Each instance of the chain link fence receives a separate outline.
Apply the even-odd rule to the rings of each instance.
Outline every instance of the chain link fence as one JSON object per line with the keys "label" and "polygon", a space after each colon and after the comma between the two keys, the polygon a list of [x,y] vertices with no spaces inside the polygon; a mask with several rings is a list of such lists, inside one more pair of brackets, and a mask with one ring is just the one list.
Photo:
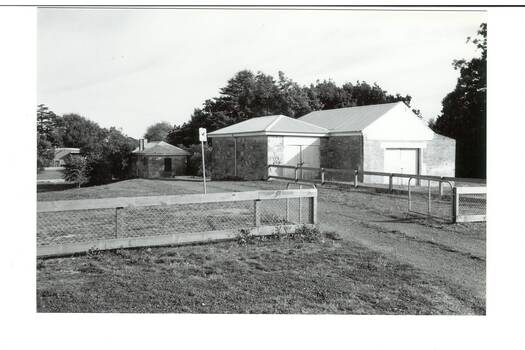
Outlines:
{"label": "chain link fence", "polygon": [[454,188],[455,222],[463,222],[486,221],[486,187],[458,187]]}
{"label": "chain link fence", "polygon": [[[314,212],[318,192],[314,189],[300,190],[240,192],[228,194],[214,193],[203,197],[199,195],[165,196],[158,197],[158,203],[154,205],[133,205],[133,198],[124,198],[122,205],[113,206],[115,202],[113,198],[109,208],[81,209],[82,205],[76,204],[77,210],[67,210],[69,202],[79,201],[63,201],[59,203],[39,202],[40,207],[37,213],[37,247],[48,247],[47,252],[54,246],[98,241],[197,233],[201,236],[206,232],[223,231],[237,232],[264,227],[273,227],[291,225],[314,224],[315,217]],[[86,201],[91,206],[104,206],[105,199]],[[243,198],[228,200],[228,196]],[[62,208],[65,210],[55,210],[57,205]],[[169,204],[170,200],[181,203]]]}

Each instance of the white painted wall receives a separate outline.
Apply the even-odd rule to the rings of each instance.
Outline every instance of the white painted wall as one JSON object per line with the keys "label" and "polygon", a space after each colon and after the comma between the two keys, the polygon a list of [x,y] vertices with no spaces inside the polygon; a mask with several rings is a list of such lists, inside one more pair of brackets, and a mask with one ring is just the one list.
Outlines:
{"label": "white painted wall", "polygon": [[368,139],[373,140],[396,141],[425,141],[432,140],[434,135],[433,131],[428,127],[424,121],[419,118],[407,107],[403,104],[398,104],[383,116],[372,123],[367,127],[363,129],[363,135]]}

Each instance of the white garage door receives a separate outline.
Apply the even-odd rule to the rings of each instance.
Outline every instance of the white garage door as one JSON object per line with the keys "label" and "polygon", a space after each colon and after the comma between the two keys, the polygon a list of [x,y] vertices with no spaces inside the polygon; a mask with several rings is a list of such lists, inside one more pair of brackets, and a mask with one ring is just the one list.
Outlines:
{"label": "white garage door", "polygon": [[[320,154],[319,139],[315,138],[285,138],[284,155],[283,163],[294,167],[302,164],[302,166],[307,167],[320,168]],[[304,179],[311,178],[318,175],[317,172],[306,170],[301,173]]]}
{"label": "white garage door", "polygon": [[[390,149],[385,149],[384,168],[385,172],[393,173],[414,174],[418,174],[418,149],[398,149],[392,148]],[[394,178],[394,183],[399,185],[408,183],[408,179]],[[385,183],[388,183],[388,178],[385,178]]]}

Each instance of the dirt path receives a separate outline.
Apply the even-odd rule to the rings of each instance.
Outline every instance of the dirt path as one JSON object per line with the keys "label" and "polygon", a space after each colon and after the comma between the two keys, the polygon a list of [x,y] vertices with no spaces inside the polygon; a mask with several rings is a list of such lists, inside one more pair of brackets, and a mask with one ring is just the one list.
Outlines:
{"label": "dirt path", "polygon": [[[367,191],[319,188],[318,204],[319,208],[318,216],[323,230],[336,231],[346,239],[358,242],[371,249],[393,257],[397,260],[417,267],[467,289],[477,298],[485,299],[485,224],[441,224],[407,217],[405,213],[406,207],[406,198],[401,195],[392,195]],[[212,182],[208,184],[208,192],[242,191],[260,189],[283,189],[286,185],[281,182]],[[202,184],[174,181],[172,185],[185,191],[198,192],[202,191]]]}

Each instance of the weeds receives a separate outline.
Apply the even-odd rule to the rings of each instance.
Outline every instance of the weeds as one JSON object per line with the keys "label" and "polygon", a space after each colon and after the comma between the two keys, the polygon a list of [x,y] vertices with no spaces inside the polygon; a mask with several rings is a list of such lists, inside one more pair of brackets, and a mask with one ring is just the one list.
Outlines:
{"label": "weeds", "polygon": [[239,233],[236,238],[238,244],[241,245],[246,245],[253,242],[255,237],[251,234],[250,230],[246,229],[241,229],[239,232]]}
{"label": "weeds", "polygon": [[324,232],[324,236],[328,239],[335,241],[337,241],[342,240],[342,239],[341,235],[334,231],[330,231],[328,232]]}
{"label": "weeds", "polygon": [[288,237],[292,240],[302,242],[318,242],[322,241],[322,236],[320,231],[318,227],[314,226],[313,227],[305,225],[301,225],[303,226],[298,227],[294,232],[289,234]]}

